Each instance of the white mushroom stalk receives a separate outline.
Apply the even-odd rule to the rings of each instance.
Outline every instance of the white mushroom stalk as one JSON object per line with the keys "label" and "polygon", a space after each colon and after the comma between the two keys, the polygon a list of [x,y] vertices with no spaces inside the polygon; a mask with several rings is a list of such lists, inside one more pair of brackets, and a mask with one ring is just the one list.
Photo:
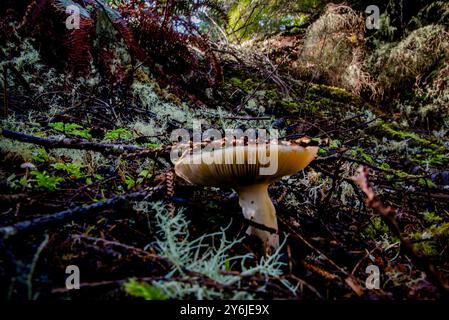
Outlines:
{"label": "white mushroom stalk", "polygon": [[286,142],[276,143],[273,149],[273,143],[255,144],[236,143],[232,145],[205,152],[186,152],[175,165],[176,174],[192,184],[221,187],[233,187],[239,194],[239,203],[246,219],[269,228],[277,232],[271,232],[255,226],[248,227],[247,233],[260,237],[267,252],[279,247],[279,237],[277,233],[278,228],[275,208],[268,194],[268,188],[271,183],[279,180],[283,177],[294,174],[303,169],[315,158],[319,147],[307,145],[310,140],[298,140],[294,142]]}
{"label": "white mushroom stalk", "polygon": [[[238,188],[239,198],[239,203],[242,209],[243,214],[246,219],[251,220],[257,223],[265,226],[276,231],[278,230],[278,227],[275,208],[268,194],[268,183],[260,184]],[[250,226],[247,231],[247,234],[259,237],[266,246],[272,248],[277,248],[279,245],[279,236],[275,233],[271,233],[268,231],[262,230],[259,228]]]}

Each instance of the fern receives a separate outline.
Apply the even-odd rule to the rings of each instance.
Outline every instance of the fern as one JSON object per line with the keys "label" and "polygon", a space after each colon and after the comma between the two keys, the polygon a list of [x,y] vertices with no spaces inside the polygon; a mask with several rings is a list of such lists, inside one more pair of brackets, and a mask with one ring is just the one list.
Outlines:
{"label": "fern", "polygon": [[[36,0],[31,2],[21,24],[25,30],[37,24],[33,31],[44,54],[48,54],[48,61],[54,63],[62,57],[67,57],[61,67],[68,67],[75,76],[86,75],[93,65],[110,84],[129,84],[137,65],[143,65],[149,68],[153,76],[161,85],[170,87],[172,92],[185,95],[190,92],[205,96],[204,92],[207,87],[221,85],[223,76],[221,66],[207,39],[192,21],[192,17],[201,15],[201,11],[209,8],[219,15],[220,9],[215,0],[195,1],[152,1],[130,0],[113,6],[104,0]],[[76,5],[80,10],[80,29],[68,30],[61,28],[61,21],[68,17],[65,8],[69,5]],[[121,60],[116,51],[123,43],[131,58],[131,62]],[[98,21],[104,17],[108,28],[98,28]],[[109,41],[100,41],[107,34]]]}
{"label": "fern", "polygon": [[33,0],[28,6],[25,14],[23,18],[18,27],[18,31],[26,27],[31,26],[35,23],[44,9],[47,4],[47,0]]}
{"label": "fern", "polygon": [[67,46],[69,49],[68,54],[69,64],[73,73],[78,74],[76,73],[89,70],[90,65],[92,61],[92,46],[90,40],[90,35],[92,31],[94,24],[93,20],[84,18],[80,18],[80,28],[73,30],[66,41]]}

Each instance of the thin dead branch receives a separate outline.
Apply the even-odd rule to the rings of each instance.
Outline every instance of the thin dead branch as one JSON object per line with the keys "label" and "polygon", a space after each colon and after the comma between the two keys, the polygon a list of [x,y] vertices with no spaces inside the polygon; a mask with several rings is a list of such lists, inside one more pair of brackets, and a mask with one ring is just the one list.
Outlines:
{"label": "thin dead branch", "polygon": [[405,238],[401,231],[396,218],[396,210],[389,206],[385,206],[374,191],[369,182],[369,172],[367,167],[361,166],[358,170],[358,174],[353,179],[365,194],[367,196],[366,203],[367,206],[372,209],[379,215],[389,228],[394,235],[399,238],[402,250],[412,261],[419,269],[425,272],[430,282],[432,282],[446,297],[449,293],[449,287],[442,278],[439,272],[426,256],[423,255],[415,250],[412,242]]}
{"label": "thin dead branch", "polygon": [[19,222],[12,225],[0,228],[0,238],[7,239],[20,233],[32,231],[38,229],[50,227],[72,219],[81,219],[99,212],[107,208],[121,205],[129,201],[133,200],[135,201],[145,199],[150,195],[154,196],[165,188],[161,186],[142,191],[118,196],[102,201],[87,205],[80,206],[61,211],[51,215],[47,215],[29,220]]}

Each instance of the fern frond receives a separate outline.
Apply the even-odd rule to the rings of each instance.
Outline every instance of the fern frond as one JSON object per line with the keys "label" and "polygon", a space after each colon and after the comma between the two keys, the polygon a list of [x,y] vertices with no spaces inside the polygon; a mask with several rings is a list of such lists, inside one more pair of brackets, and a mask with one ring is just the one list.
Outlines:
{"label": "fern frond", "polygon": [[92,48],[91,35],[94,29],[94,21],[91,19],[87,19],[81,16],[80,21],[80,28],[72,30],[68,36],[65,42],[66,46],[68,49],[68,55],[69,65],[73,74],[81,74],[86,73],[90,69],[90,65],[92,61]]}
{"label": "fern frond", "polygon": [[94,4],[96,5],[98,9],[102,10],[106,15],[110,22],[112,27],[118,32],[119,36],[123,39],[127,46],[131,54],[141,61],[145,60],[146,55],[143,50],[139,47],[138,43],[135,39],[134,35],[131,28],[129,27],[128,23],[118,11],[112,8],[100,0],[94,0]]}
{"label": "fern frond", "polygon": [[108,82],[111,86],[115,86],[123,82],[126,78],[127,74],[125,69],[123,65],[117,63],[118,60],[112,50],[106,48],[102,48],[100,52],[99,57],[100,70],[103,75],[107,78]]}
{"label": "fern frond", "polygon": [[16,29],[21,30],[29,26],[31,27],[36,22],[40,15],[43,10],[47,4],[47,0],[33,0],[28,6],[25,14],[22,20]]}

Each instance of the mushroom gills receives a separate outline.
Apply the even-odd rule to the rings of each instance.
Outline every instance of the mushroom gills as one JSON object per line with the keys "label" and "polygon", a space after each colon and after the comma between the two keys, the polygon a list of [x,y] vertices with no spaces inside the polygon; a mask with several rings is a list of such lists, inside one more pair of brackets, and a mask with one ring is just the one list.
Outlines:
{"label": "mushroom gills", "polygon": [[[257,185],[243,186],[238,189],[239,197],[239,203],[242,209],[243,214],[246,219],[251,220],[257,223],[277,231],[278,229],[276,214],[275,208],[268,194],[268,184],[255,184]],[[273,233],[250,226],[247,230],[247,234],[257,235],[263,242],[265,248],[279,248],[279,237],[277,233]]]}

